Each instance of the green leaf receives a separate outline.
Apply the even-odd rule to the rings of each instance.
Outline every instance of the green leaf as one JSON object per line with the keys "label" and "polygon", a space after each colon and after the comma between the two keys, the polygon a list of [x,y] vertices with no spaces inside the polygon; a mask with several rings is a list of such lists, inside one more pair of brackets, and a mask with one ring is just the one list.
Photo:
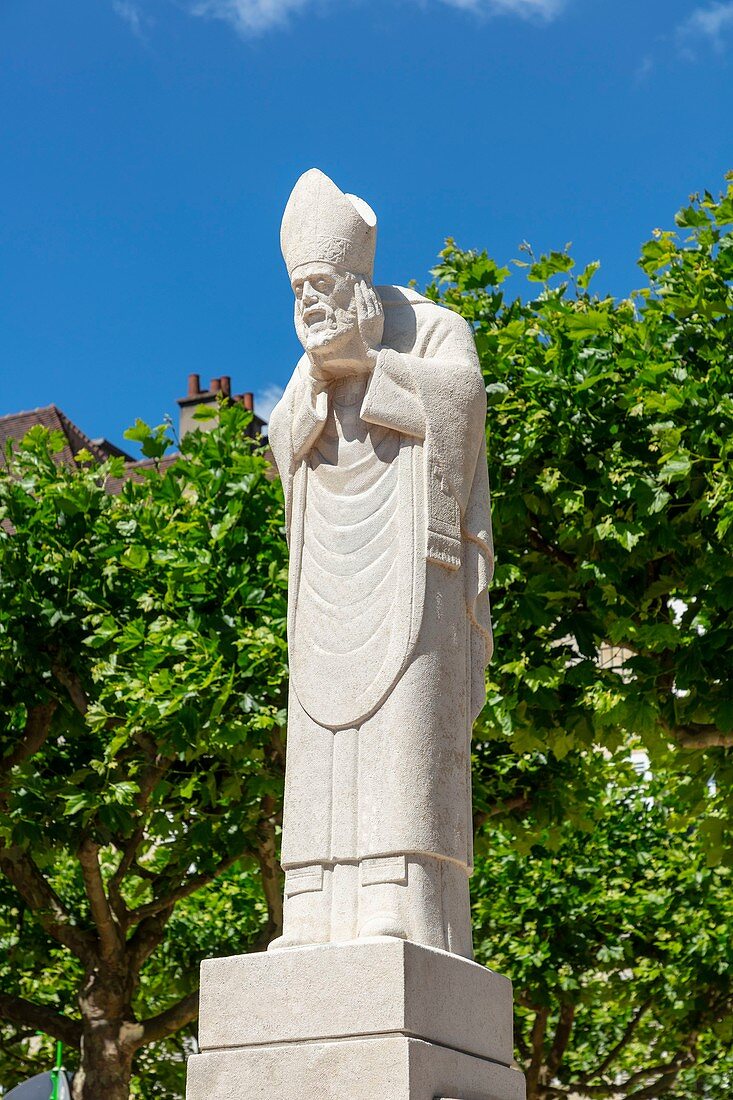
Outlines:
{"label": "green leaf", "polygon": [[554,275],[567,273],[573,269],[574,261],[571,256],[564,252],[553,251],[543,256],[537,261],[531,264],[527,276],[530,281],[545,283]]}
{"label": "green leaf", "polygon": [[145,569],[148,564],[150,557],[149,552],[144,546],[138,545],[130,545],[125,550],[121,556],[120,561],[126,568],[137,571]]}
{"label": "green leaf", "polygon": [[660,479],[666,483],[680,480],[685,478],[689,475],[692,468],[692,462],[691,457],[688,452],[680,450],[669,456],[665,456],[659,472]]}
{"label": "green leaf", "polygon": [[606,333],[610,330],[611,324],[609,314],[596,310],[587,310],[583,312],[567,315],[564,320],[564,326],[568,336],[572,340],[580,340],[589,339],[600,334]]}
{"label": "green leaf", "polygon": [[577,277],[578,286],[583,290],[587,290],[588,289],[593,278],[601,266],[600,261],[595,261],[588,264],[584,269]]}
{"label": "green leaf", "polygon": [[88,791],[80,791],[63,797],[65,802],[64,814],[67,816],[72,816],[77,814],[92,807],[93,801]]}

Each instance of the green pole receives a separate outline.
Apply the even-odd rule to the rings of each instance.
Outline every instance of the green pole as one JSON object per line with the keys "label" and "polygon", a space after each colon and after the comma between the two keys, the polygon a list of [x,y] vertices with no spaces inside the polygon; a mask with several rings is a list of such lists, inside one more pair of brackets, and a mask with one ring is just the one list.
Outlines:
{"label": "green pole", "polygon": [[56,1041],[56,1063],[51,1075],[53,1083],[53,1088],[50,1100],[59,1100],[60,1074],[62,1070],[62,1059],[63,1045],[61,1041]]}

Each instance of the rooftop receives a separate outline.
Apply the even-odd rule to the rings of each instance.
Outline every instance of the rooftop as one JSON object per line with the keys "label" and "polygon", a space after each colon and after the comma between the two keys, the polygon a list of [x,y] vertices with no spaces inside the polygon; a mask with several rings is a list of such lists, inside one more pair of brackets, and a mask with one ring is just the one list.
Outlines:
{"label": "rooftop", "polygon": [[[20,441],[32,427],[39,425],[62,434],[65,440],[59,459],[67,465],[72,465],[77,455],[86,449],[98,463],[113,457],[122,457],[126,464],[125,478],[116,480],[111,487],[114,491],[120,488],[126,477],[140,477],[145,470],[154,464],[148,459],[137,460],[121,448],[105,438],[88,436],[55,405],[55,404],[0,416],[0,465],[6,466],[6,449],[9,441]],[[181,437],[194,427],[200,427],[206,430],[215,422],[199,422],[192,417],[197,407],[204,405],[214,405],[222,397],[241,404],[254,415],[248,431],[253,437],[261,434],[266,423],[254,411],[253,393],[231,394],[231,378],[227,376],[212,379],[208,390],[201,390],[199,374],[189,375],[186,396],[176,400],[181,410],[179,432]],[[165,468],[175,461],[176,455],[166,455],[161,464]]]}
{"label": "rooftop", "polygon": [[32,427],[40,425],[52,431],[60,431],[66,440],[61,453],[61,460],[68,464],[72,464],[77,454],[86,449],[97,461],[102,462],[113,456],[120,455],[132,463],[132,457],[105,439],[91,439],[56,406],[56,404],[30,410],[0,416],[0,463],[5,464],[6,445],[10,441],[20,441]]}

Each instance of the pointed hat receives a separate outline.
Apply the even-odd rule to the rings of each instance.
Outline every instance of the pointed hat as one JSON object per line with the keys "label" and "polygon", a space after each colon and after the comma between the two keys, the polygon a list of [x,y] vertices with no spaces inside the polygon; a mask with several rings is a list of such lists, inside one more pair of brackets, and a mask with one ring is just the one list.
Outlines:
{"label": "pointed hat", "polygon": [[283,217],[281,228],[281,248],[289,274],[302,264],[319,261],[342,266],[356,275],[372,277],[376,242],[376,216],[368,204],[358,197],[343,193],[323,172],[314,168],[305,172],[297,182],[290,196]]}

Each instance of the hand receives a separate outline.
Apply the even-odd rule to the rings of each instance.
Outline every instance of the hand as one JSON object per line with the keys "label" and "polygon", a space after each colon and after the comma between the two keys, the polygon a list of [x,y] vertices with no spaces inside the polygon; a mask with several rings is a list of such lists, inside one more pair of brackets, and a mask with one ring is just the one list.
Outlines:
{"label": "hand", "polygon": [[372,368],[382,344],[384,325],[384,313],[381,301],[375,289],[364,279],[356,280],[354,289],[359,332],[363,343],[366,356]]}
{"label": "hand", "polygon": [[311,360],[309,363],[309,370],[307,376],[307,382],[311,397],[311,403],[315,406],[319,394],[323,391],[327,389],[329,383],[333,380],[331,375],[326,371],[322,370],[319,365]]}

